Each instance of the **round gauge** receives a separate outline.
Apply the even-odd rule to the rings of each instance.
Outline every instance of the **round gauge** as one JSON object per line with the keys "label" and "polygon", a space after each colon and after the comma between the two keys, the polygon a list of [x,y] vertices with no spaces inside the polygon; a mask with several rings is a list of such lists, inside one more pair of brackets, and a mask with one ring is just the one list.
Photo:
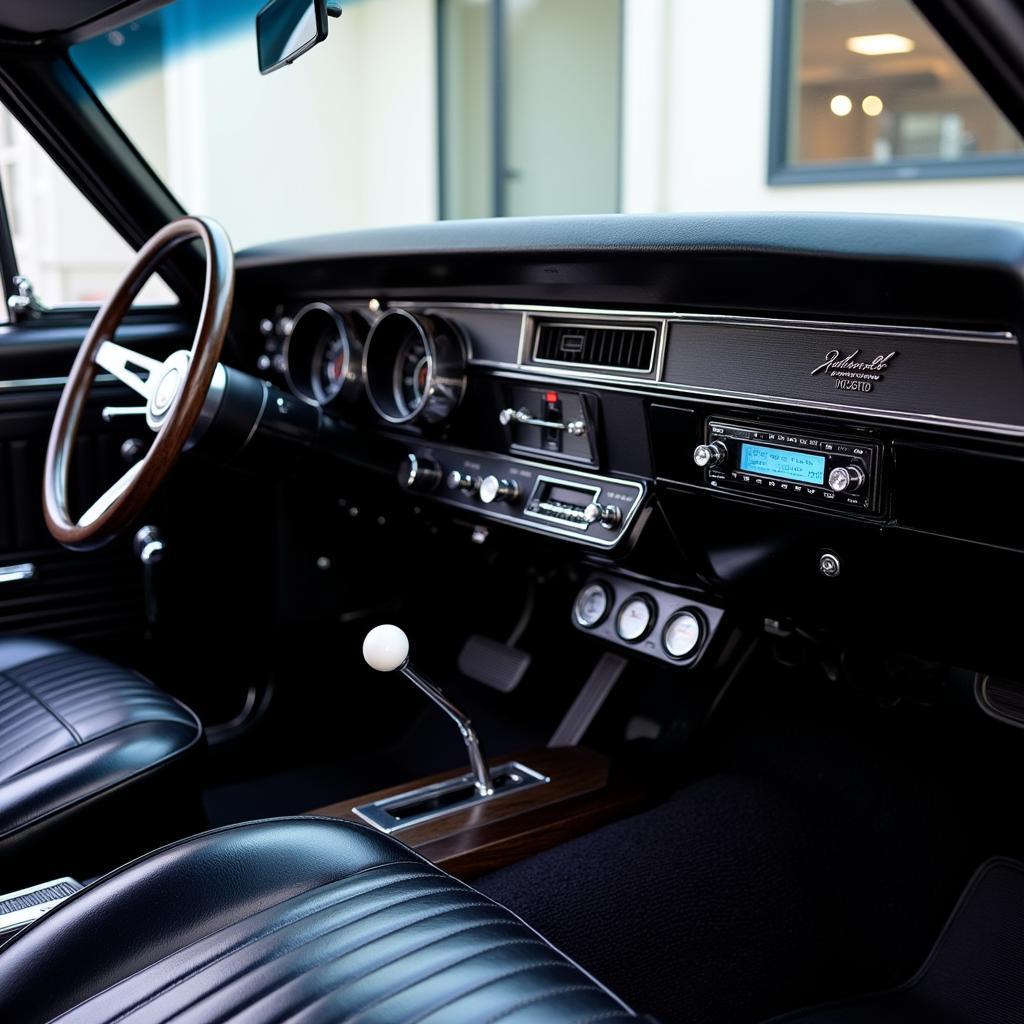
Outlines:
{"label": "round gauge", "polygon": [[662,644],[666,652],[673,658],[682,659],[690,655],[697,649],[703,634],[703,623],[698,614],[690,610],[683,610],[672,616],[666,624],[662,636]]}
{"label": "round gauge", "polygon": [[363,375],[370,403],[382,418],[393,423],[420,421],[431,423],[441,422],[452,414],[460,402],[465,388],[466,346],[460,333],[451,325],[433,315],[414,313],[401,309],[393,309],[382,315],[374,325],[366,342],[363,358]]}
{"label": "round gauge", "polygon": [[325,303],[313,303],[300,310],[294,317],[283,351],[286,377],[293,392],[308,404],[329,407],[357,397],[361,390],[361,379],[358,371],[362,353],[363,322],[356,317],[340,313]]}
{"label": "round gauge", "polygon": [[422,406],[431,384],[432,368],[432,360],[423,337],[413,334],[403,340],[395,364],[394,397],[396,406],[407,415]]}
{"label": "round gauge", "polygon": [[637,594],[627,599],[620,609],[616,621],[616,629],[620,638],[628,642],[638,642],[647,636],[654,624],[656,614],[654,605],[651,599],[645,595]]}
{"label": "round gauge", "polygon": [[594,628],[606,618],[611,604],[611,592],[606,584],[598,582],[588,584],[582,589],[574,602],[573,611],[575,621],[581,626],[588,629]]}

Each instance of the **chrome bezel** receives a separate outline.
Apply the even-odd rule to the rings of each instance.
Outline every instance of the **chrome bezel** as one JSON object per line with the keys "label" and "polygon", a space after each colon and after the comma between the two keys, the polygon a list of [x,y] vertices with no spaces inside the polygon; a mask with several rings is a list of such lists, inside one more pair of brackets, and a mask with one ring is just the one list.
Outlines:
{"label": "chrome bezel", "polygon": [[[432,315],[416,313],[400,308],[387,310],[373,325],[363,348],[362,377],[367,396],[375,412],[385,421],[396,425],[422,421],[429,424],[443,421],[453,414],[462,400],[467,380],[466,369],[469,357],[468,347],[460,331],[453,325]],[[415,332],[415,337],[422,343],[427,363],[427,377],[419,402],[411,409],[401,394],[400,380],[402,354],[408,342],[408,336],[391,340],[384,332],[392,330],[391,325],[400,321]],[[384,356],[377,355],[383,343],[390,343],[392,349],[384,349]],[[385,358],[385,363],[378,366],[373,361]]]}
{"label": "chrome bezel", "polygon": [[[362,387],[362,372],[352,373],[353,366],[361,367],[362,345],[344,315],[325,302],[312,302],[301,308],[293,318],[282,348],[285,378],[290,390],[299,400],[314,407],[329,408],[356,398]],[[316,341],[306,355],[295,343],[296,331],[303,319],[312,314],[326,316],[332,321],[337,332],[336,338],[345,344],[345,366],[342,385],[334,395],[326,395],[320,386],[320,363],[331,339],[325,336]]]}
{"label": "chrome bezel", "polygon": [[[591,630],[596,628],[606,621],[612,610],[614,603],[614,593],[611,587],[601,580],[589,582],[581,589],[573,603],[573,618],[577,625],[586,630]],[[600,616],[592,621],[588,621],[580,614],[580,607],[585,595],[594,590],[600,590],[605,596],[605,606]]]}

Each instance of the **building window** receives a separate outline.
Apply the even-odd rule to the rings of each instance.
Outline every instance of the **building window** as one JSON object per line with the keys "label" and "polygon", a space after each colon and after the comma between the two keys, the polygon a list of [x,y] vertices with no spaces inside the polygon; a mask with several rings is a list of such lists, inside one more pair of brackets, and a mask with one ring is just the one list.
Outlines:
{"label": "building window", "polygon": [[769,180],[773,184],[862,180],[1024,174],[1024,141],[909,0],[776,0]]}
{"label": "building window", "polygon": [[622,0],[441,0],[439,7],[441,214],[444,218],[619,212],[620,204],[620,137],[622,58]]}

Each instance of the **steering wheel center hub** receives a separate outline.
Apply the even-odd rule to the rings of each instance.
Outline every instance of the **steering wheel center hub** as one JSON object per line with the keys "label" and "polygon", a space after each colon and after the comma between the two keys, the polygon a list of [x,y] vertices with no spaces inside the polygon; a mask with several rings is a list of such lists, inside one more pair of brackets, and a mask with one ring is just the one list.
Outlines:
{"label": "steering wheel center hub", "polygon": [[190,359],[187,350],[177,350],[154,372],[151,383],[150,396],[146,410],[147,423],[154,430],[158,430],[172,407],[187,377]]}

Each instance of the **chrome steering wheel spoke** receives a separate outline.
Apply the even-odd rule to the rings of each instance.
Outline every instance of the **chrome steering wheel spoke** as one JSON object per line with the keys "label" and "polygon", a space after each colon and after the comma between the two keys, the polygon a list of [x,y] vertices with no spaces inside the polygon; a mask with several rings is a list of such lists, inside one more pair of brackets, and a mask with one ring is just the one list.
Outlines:
{"label": "chrome steering wheel spoke", "polygon": [[[109,340],[101,343],[94,356],[94,362],[144,398],[149,400],[153,381],[163,362],[128,349]],[[136,370],[146,371],[146,378],[142,377]]]}

